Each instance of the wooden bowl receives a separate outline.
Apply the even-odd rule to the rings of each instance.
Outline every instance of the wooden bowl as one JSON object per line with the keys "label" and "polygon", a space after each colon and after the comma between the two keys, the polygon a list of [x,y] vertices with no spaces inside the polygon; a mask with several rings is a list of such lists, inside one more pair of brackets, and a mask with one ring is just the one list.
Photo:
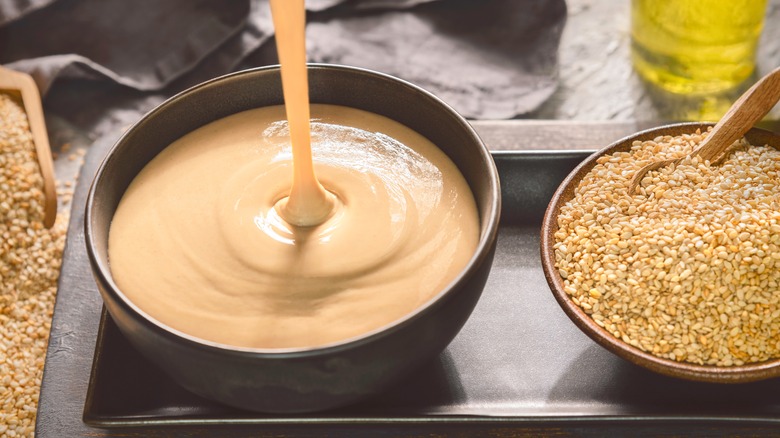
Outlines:
{"label": "wooden bowl", "polygon": [[[780,376],[780,359],[729,367],[701,365],[661,358],[626,343],[595,323],[593,319],[574,303],[564,290],[564,283],[555,266],[555,234],[558,230],[557,220],[561,207],[573,198],[575,189],[583,178],[593,169],[598,158],[606,154],[629,151],[633,142],[650,140],[659,136],[669,135],[673,136],[695,132],[698,127],[704,131],[715,124],[705,123],[681,123],[645,130],[620,140],[591,155],[572,171],[555,192],[546,210],[541,229],[541,254],[543,270],[552,292],[559,304],[572,321],[587,335],[603,347],[622,358],[653,371],[669,376],[698,381],[725,383],[740,383],[760,380]],[[780,135],[754,127],[744,136],[754,145],[769,145],[780,150]]]}

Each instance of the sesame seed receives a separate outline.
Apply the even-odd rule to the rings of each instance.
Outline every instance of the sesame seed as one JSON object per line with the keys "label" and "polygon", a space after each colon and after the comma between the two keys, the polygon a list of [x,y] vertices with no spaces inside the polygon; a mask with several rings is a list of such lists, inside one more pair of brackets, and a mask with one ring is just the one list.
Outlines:
{"label": "sesame seed", "polygon": [[68,212],[60,212],[53,228],[47,230],[43,225],[43,180],[40,173],[27,119],[23,109],[5,94],[0,93],[0,324],[0,436],[33,436],[41,380],[45,358],[68,219]]}
{"label": "sesame seed", "polygon": [[706,137],[707,132],[675,136],[660,136],[651,141],[634,141],[630,151],[602,156],[575,189],[573,198],[561,207],[554,245],[557,271],[567,273],[566,294],[592,318],[594,307],[599,309],[597,322],[616,337],[658,357],[704,365],[731,366],[780,358],[780,151],[768,146],[752,146],[743,139],[733,144],[730,154],[722,164],[714,166],[695,158],[649,172],[634,195],[627,193],[631,178],[638,169],[654,161],[680,157],[688,153]]}

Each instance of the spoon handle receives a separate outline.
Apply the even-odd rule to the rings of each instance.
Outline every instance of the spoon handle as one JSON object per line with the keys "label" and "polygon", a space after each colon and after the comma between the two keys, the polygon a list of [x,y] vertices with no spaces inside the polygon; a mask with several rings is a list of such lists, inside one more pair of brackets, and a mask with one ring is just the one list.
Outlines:
{"label": "spoon handle", "polygon": [[766,115],[780,99],[780,66],[758,81],[735,102],[720,120],[699,147],[690,154],[713,162],[722,155],[724,151]]}
{"label": "spoon handle", "polygon": [[51,228],[56,220],[57,208],[57,202],[54,171],[52,157],[39,90],[32,77],[27,74],[8,69],[0,66],[0,90],[9,90],[19,93],[25,110],[44,184],[44,224],[45,228]]}

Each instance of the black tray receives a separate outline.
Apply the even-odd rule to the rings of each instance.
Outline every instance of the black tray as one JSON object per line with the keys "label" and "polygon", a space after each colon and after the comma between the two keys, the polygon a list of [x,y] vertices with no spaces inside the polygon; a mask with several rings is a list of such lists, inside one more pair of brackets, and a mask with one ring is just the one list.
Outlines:
{"label": "black tray", "polygon": [[553,191],[572,168],[588,155],[583,152],[550,153],[495,153],[503,188],[504,209],[494,265],[483,296],[467,325],[439,358],[393,390],[358,405],[324,413],[290,416],[264,415],[234,409],[203,399],[182,389],[139,355],[125,340],[109,316],[103,312],[83,419],[89,425],[104,427],[167,425],[283,426],[318,425],[321,432],[334,432],[347,425],[360,429],[421,422],[497,427],[527,426],[540,421],[625,421],[634,420],[677,422],[724,421],[780,423],[780,381],[728,386],[688,382],[660,376],[625,362],[593,343],[569,321],[549,292],[539,262],[539,230],[542,216]]}
{"label": "black tray", "polygon": [[[131,348],[104,311],[84,250],[84,202],[93,173],[115,140],[107,136],[91,146],[75,194],[41,390],[35,437],[50,438],[85,436],[145,437],[344,436],[535,436],[544,435],[567,436],[684,436],[780,435],[780,380],[734,386],[686,382],[657,375],[617,358],[586,337],[570,322],[553,298],[541,272],[538,247],[540,220],[552,193],[568,172],[587,156],[589,152],[495,152],[502,180],[504,207],[497,254],[486,289],[469,322],[442,355],[396,388],[371,400],[336,411],[296,416],[263,415],[229,408],[195,396],[178,387]],[[539,134],[538,125],[519,123],[502,130],[490,125],[485,133],[502,132],[514,148]],[[594,137],[594,127],[558,123],[558,130],[586,139]],[[532,142],[539,145],[576,144],[569,134]]]}

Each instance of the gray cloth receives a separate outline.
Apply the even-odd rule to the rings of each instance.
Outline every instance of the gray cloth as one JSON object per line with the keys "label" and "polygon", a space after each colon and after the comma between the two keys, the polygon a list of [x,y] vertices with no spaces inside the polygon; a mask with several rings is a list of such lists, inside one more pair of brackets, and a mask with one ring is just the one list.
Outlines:
{"label": "gray cloth", "polygon": [[489,1],[444,1],[404,10],[390,10],[379,13],[339,16],[329,20],[310,23],[307,29],[307,44],[310,57],[319,61],[372,68],[406,79],[435,93],[466,117],[480,119],[504,119],[527,113],[536,108],[552,94],[556,87],[557,49],[565,15],[562,2],[542,0],[493,0]]}
{"label": "gray cloth", "polygon": [[[0,0],[0,64],[32,74],[44,93],[46,108],[96,136],[132,122],[166,97],[202,81],[243,68],[277,63],[269,6],[265,0]],[[378,70],[409,80],[440,96],[467,118],[511,118],[530,113],[552,94],[557,84],[557,47],[566,16],[565,0],[308,0],[307,49],[310,61],[354,65]]]}
{"label": "gray cloth", "polygon": [[8,66],[33,73],[44,94],[54,81],[61,78],[104,78],[141,91],[160,90],[185,73],[197,67],[200,61],[216,51],[231,37],[240,33],[245,26],[250,4],[245,1],[226,2],[225,7],[217,7],[214,0],[162,1],[152,0],[114,1],[108,0],[61,0],[44,9],[14,22],[0,30],[0,63],[12,62]]}
{"label": "gray cloth", "polygon": [[5,0],[0,2],[0,26],[4,25],[38,9],[45,7],[55,0]]}

